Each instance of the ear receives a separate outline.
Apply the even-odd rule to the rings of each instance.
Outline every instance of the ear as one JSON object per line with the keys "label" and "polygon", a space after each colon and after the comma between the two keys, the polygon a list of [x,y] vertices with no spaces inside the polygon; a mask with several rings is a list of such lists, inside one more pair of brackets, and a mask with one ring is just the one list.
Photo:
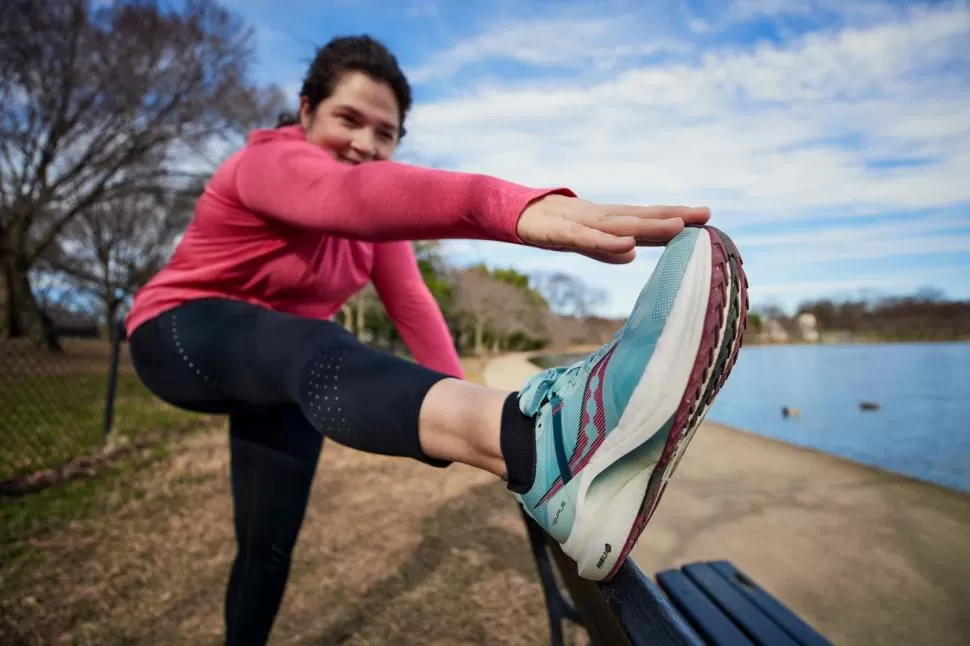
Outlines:
{"label": "ear", "polygon": [[311,110],[309,101],[307,97],[301,95],[299,106],[299,116],[300,122],[304,130],[308,130],[313,121],[314,115]]}

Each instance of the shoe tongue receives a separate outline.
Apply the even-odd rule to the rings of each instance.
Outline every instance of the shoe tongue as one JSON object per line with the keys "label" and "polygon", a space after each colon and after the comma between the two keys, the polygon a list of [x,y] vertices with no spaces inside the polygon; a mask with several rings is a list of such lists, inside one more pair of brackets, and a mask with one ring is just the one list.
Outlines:
{"label": "shoe tongue", "polygon": [[[570,365],[550,368],[539,373],[526,382],[519,395],[520,409],[525,415],[532,416],[536,415],[553,387],[566,372],[583,372],[600,359],[615,343],[622,330],[614,335],[610,343],[604,345],[594,352]],[[562,395],[562,388],[558,394]]]}
{"label": "shoe tongue", "polygon": [[561,374],[566,371],[568,367],[555,367],[547,369],[530,378],[523,387],[519,394],[519,406],[522,413],[528,416],[533,416],[538,413],[550,390]]}

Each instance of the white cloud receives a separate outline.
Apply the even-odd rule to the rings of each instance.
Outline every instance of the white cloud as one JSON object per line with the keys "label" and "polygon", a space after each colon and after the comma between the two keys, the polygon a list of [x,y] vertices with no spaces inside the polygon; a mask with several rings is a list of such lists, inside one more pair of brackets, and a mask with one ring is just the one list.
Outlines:
{"label": "white cloud", "polygon": [[764,248],[816,247],[844,244],[856,245],[862,242],[876,240],[887,240],[904,244],[914,236],[945,233],[960,229],[970,229],[970,214],[966,215],[944,215],[898,221],[868,222],[864,225],[854,224],[841,224],[818,230],[791,232],[780,231],[768,234],[743,234],[735,237],[735,243],[749,251]]}
{"label": "white cloud", "polygon": [[418,84],[450,77],[463,68],[480,62],[502,60],[541,66],[600,72],[614,68],[623,61],[662,52],[681,52],[691,49],[687,42],[667,36],[655,25],[645,34],[643,10],[635,14],[629,12],[617,13],[601,5],[596,8],[605,12],[597,16],[583,15],[573,8],[563,7],[560,17],[520,19],[505,17],[496,20],[477,36],[457,43],[448,50],[437,53],[430,62],[408,71],[409,80]]}
{"label": "white cloud", "polygon": [[761,265],[770,265],[775,271],[782,270],[790,266],[799,267],[814,264],[881,259],[889,256],[896,257],[934,255],[956,253],[970,253],[970,233],[943,235],[918,235],[897,239],[871,239],[866,236],[822,244],[812,247],[780,247],[767,254],[758,255],[755,259]]}
{"label": "white cloud", "polygon": [[[873,261],[970,251],[970,67],[970,7],[965,3],[906,9],[881,3],[781,3],[762,0],[737,4],[721,15],[685,16],[684,28],[702,36],[680,41],[695,54],[645,62],[632,54],[615,67],[596,70],[586,53],[607,43],[621,52],[632,52],[639,24],[609,20],[530,22],[519,30],[489,31],[460,45],[425,69],[426,79],[490,59],[514,58],[538,67],[557,66],[556,77],[483,81],[473,75],[440,100],[416,106],[406,153],[458,170],[487,173],[535,186],[568,185],[590,199],[636,203],[708,204],[714,209],[715,223],[736,234],[750,268],[753,299],[841,284],[905,287],[930,281],[932,272],[905,279],[905,273],[872,270]],[[633,301],[658,254],[647,251],[642,266],[616,268],[542,252],[503,253],[503,259],[526,271],[555,266],[570,269],[613,291],[612,313],[622,313]],[[824,26],[780,43],[717,44],[711,35],[756,16],[781,19],[794,15]],[[913,216],[910,221],[879,222],[880,213],[948,208],[949,216]],[[845,278],[806,278],[806,271],[828,271],[837,266]],[[783,222],[814,223],[814,231],[791,232]],[[770,226],[779,225],[771,234],[745,234],[748,225]]]}
{"label": "white cloud", "polygon": [[[413,151],[422,156],[447,160],[459,169],[483,171],[534,185],[567,184],[594,198],[647,202],[710,202],[715,208],[773,217],[819,209],[929,207],[970,199],[970,183],[956,180],[970,175],[970,134],[965,115],[970,106],[970,86],[926,71],[950,62],[970,63],[968,12],[961,7],[913,13],[910,20],[862,29],[811,35],[789,45],[711,51],[695,63],[657,64],[619,72],[591,85],[558,81],[534,85],[481,86],[462,96],[418,106],[413,117]],[[898,172],[867,169],[866,162],[882,157],[915,156],[931,157],[934,163]],[[846,137],[858,141],[857,148],[833,142]]]}

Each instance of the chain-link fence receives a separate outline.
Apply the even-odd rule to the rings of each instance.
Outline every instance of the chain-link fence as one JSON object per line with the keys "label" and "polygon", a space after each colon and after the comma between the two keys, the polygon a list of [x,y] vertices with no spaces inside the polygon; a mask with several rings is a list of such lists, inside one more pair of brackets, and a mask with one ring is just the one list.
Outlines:
{"label": "chain-link fence", "polygon": [[174,434],[198,425],[203,420],[159,401],[142,385],[131,365],[122,331],[110,339],[105,335],[82,338],[60,338],[60,352],[41,348],[28,339],[0,339],[0,525],[0,546],[7,547],[39,536],[60,524],[82,516],[93,506],[102,507],[124,481],[126,470],[121,464],[135,453],[153,448]]}

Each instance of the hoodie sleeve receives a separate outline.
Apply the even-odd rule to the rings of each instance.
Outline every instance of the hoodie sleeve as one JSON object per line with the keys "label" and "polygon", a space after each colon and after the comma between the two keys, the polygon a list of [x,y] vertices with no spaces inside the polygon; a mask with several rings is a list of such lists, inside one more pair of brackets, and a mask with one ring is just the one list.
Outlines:
{"label": "hoodie sleeve", "polygon": [[438,304],[421,276],[414,252],[408,241],[375,244],[375,259],[371,277],[380,298],[410,352],[419,363],[427,367],[458,378],[465,378],[454,342]]}
{"label": "hoodie sleeve", "polygon": [[376,242],[399,240],[465,238],[521,243],[516,234],[518,218],[529,203],[549,193],[575,194],[567,189],[532,189],[485,175],[435,170],[389,161],[376,161],[354,166],[338,162],[325,152],[301,139],[279,137],[250,143],[237,158],[233,182],[239,199],[245,207],[266,217],[333,235]]}

